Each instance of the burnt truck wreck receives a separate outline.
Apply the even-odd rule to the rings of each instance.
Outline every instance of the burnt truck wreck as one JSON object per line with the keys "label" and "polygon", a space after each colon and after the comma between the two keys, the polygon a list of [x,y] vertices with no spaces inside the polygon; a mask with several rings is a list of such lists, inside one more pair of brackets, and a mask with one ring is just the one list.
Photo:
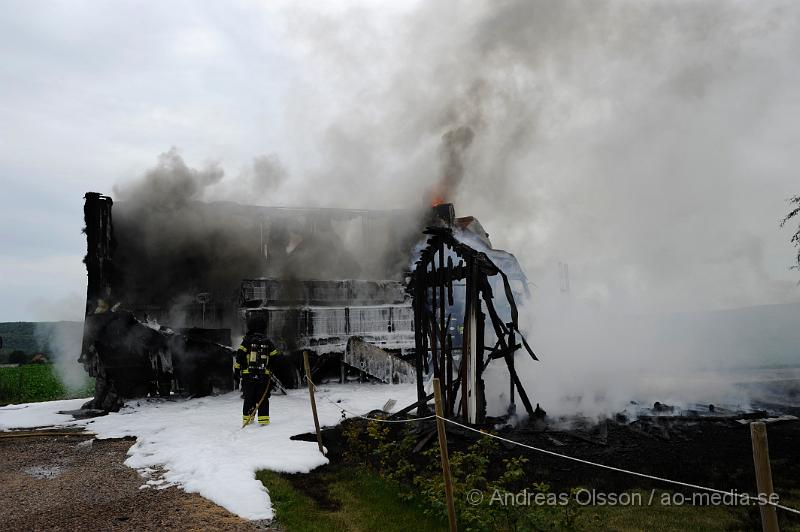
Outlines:
{"label": "burnt truck wreck", "polygon": [[484,228],[472,217],[456,218],[452,204],[442,204],[423,211],[259,207],[226,202],[187,201],[166,197],[156,202],[114,202],[107,196],[92,192],[85,194],[84,216],[88,252],[84,260],[88,276],[84,334],[80,361],[96,381],[95,397],[83,408],[117,410],[126,398],[176,394],[199,396],[233,389],[232,357],[250,317],[264,317],[269,335],[282,351],[272,371],[280,387],[300,387],[303,351],[311,353],[315,380],[356,378],[389,382],[416,382],[419,392],[418,408],[426,408],[425,381],[433,374],[445,384],[449,415],[476,422],[486,415],[480,374],[490,361],[502,359],[508,365],[512,403],[515,389],[530,414],[530,402],[512,366],[514,351],[523,347],[534,356],[518,329],[515,299],[528,296],[527,280],[512,254],[493,249]]}

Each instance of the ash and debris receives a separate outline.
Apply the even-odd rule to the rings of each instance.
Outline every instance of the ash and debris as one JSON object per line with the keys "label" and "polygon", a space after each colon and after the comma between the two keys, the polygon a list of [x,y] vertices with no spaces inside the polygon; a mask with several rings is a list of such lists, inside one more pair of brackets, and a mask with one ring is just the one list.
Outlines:
{"label": "ash and debris", "polygon": [[58,477],[63,473],[64,469],[63,467],[56,465],[51,466],[31,466],[24,469],[24,473],[36,479],[50,479]]}
{"label": "ash and debris", "polygon": [[[546,423],[515,427],[497,425],[499,420],[490,420],[484,428],[510,440],[560,454],[641,473],[722,489],[751,493],[755,486],[750,428],[735,416],[699,419],[664,416],[656,421],[621,423],[612,419],[568,428]],[[620,492],[631,489],[651,488],[682,491],[674,486],[621,473],[604,471],[600,475],[597,468],[500,442],[503,459],[524,455],[529,461],[524,465],[526,479],[531,482],[546,481],[554,491],[567,490],[579,486],[610,492]],[[777,493],[786,495],[800,488],[800,464],[795,460],[800,429],[800,421],[795,416],[770,416],[769,435],[770,457],[777,466],[772,472]],[[347,444],[343,434],[351,423],[366,425],[366,420],[350,419],[340,425],[324,430],[323,438],[332,463],[341,462]],[[474,432],[447,425],[448,447],[451,453],[465,450],[478,439]],[[414,455],[421,460],[421,451],[436,444],[434,421],[425,421],[418,424],[418,441],[428,440],[415,449]],[[495,459],[489,467],[499,473],[504,461]],[[391,426],[395,438],[402,437],[403,427]],[[297,435],[296,439],[312,441],[314,434]],[[761,413],[752,413],[749,417],[753,418]]]}

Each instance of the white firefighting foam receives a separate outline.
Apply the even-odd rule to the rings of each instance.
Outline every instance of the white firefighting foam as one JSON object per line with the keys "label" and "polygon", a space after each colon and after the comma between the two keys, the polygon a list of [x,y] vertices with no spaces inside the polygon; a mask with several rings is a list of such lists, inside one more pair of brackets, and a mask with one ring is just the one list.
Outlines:
{"label": "white firefighting foam", "polygon": [[[68,416],[57,414],[61,410],[78,408],[84,400],[58,401],[0,407],[0,430],[48,425],[75,426],[84,425],[100,439],[134,436],[138,439],[130,449],[125,464],[140,471],[146,479],[143,487],[163,488],[172,485],[197,493],[245,519],[257,520],[274,518],[268,491],[255,477],[255,472],[262,469],[286,473],[305,473],[329,461],[319,453],[316,442],[292,441],[290,436],[315,430],[307,390],[289,390],[288,395],[274,395],[270,402],[271,425],[264,427],[252,426],[241,430],[241,400],[237,391],[220,396],[186,400],[133,400],[119,412],[90,420],[74,421]],[[319,386],[317,403],[321,426],[331,426],[341,421],[341,411],[325,398],[352,412],[363,413],[380,408],[390,399],[396,399],[398,409],[412,403],[416,397],[414,385],[336,385]],[[155,468],[163,472],[160,478],[148,479]]]}

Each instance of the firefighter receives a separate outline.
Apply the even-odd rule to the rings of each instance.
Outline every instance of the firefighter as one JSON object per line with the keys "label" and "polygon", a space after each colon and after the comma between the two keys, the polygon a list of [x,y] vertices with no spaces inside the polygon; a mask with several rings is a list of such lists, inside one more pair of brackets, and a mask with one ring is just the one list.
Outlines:
{"label": "firefighter", "polygon": [[255,316],[248,320],[247,327],[247,332],[236,354],[234,365],[234,382],[237,383],[241,379],[243,401],[243,422],[247,422],[254,409],[266,391],[266,396],[258,407],[257,418],[259,425],[265,426],[270,424],[269,409],[269,384],[271,373],[269,368],[271,359],[281,353],[265,334],[266,323],[263,317]]}

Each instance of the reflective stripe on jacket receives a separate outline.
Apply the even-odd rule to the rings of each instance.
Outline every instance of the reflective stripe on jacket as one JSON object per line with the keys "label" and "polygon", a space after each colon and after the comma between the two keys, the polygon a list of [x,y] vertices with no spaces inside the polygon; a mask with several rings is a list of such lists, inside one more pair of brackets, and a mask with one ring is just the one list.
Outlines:
{"label": "reflective stripe on jacket", "polygon": [[234,366],[234,371],[239,372],[244,376],[258,376],[270,374],[269,366],[271,358],[280,354],[280,351],[275,346],[266,336],[255,333],[248,333],[242,341],[242,343],[237,351]]}

